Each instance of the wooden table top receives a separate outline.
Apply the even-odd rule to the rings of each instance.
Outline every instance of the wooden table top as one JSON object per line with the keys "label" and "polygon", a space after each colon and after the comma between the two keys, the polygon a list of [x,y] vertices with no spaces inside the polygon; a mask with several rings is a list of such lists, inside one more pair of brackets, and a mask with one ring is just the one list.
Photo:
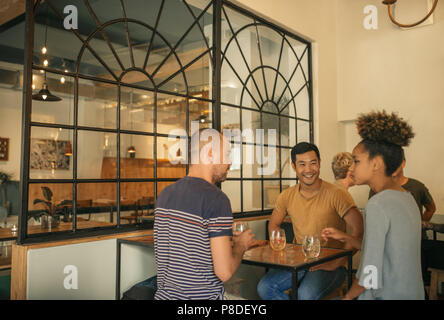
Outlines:
{"label": "wooden table top", "polygon": [[251,262],[261,264],[280,266],[291,268],[297,268],[335,255],[342,254],[346,252],[344,249],[322,248],[319,257],[314,259],[306,259],[303,253],[301,245],[295,244],[287,244],[284,250],[278,251],[273,250],[268,244],[253,248],[245,252],[243,259],[244,262]]}
{"label": "wooden table top", "polygon": [[[117,199],[97,199],[92,202],[93,206],[102,206],[111,205],[116,206],[117,204]],[[122,199],[121,198],[120,203],[121,206],[126,205],[133,205],[137,204],[137,201],[135,200],[126,199]]]}
{"label": "wooden table top", "polygon": [[154,245],[154,235],[143,235],[145,236],[132,237],[119,239],[119,241],[126,242],[130,242],[139,243],[145,245]]}
{"label": "wooden table top", "polygon": [[[56,227],[52,227],[51,231],[47,228],[42,229],[39,225],[33,226],[28,226],[28,234],[33,234],[50,232],[54,232],[67,231],[72,230],[72,222],[62,222]],[[77,223],[77,229],[82,229],[98,227],[112,226],[116,224],[106,222],[98,221],[94,221],[78,220]],[[0,228],[0,241],[5,241],[14,240],[18,237],[18,232],[12,232],[11,228]]]}

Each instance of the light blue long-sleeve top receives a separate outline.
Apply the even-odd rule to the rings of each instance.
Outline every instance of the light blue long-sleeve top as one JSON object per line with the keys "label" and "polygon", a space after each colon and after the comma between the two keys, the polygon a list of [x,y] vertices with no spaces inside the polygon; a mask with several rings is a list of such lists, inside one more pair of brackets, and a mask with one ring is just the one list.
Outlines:
{"label": "light blue long-sleeve top", "polygon": [[392,190],[384,190],[371,198],[366,207],[364,217],[364,233],[360,265],[357,274],[359,284],[367,289],[359,296],[360,300],[374,299],[395,300],[424,300],[424,289],[421,270],[421,221],[418,207],[412,195],[408,192]]}

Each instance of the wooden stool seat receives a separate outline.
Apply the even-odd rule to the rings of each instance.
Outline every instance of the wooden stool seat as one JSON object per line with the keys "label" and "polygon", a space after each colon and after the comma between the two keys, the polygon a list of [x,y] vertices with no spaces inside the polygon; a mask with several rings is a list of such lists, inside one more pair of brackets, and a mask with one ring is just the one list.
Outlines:
{"label": "wooden stool seat", "polygon": [[430,300],[438,300],[438,288],[440,283],[444,281],[444,270],[440,269],[430,268],[427,270],[431,272],[430,290],[429,297]]}

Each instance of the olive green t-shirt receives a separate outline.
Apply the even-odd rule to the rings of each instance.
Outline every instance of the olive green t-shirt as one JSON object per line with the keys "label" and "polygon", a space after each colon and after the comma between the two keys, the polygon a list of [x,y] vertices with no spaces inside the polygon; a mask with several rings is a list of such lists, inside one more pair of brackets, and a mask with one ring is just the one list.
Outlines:
{"label": "olive green t-shirt", "polygon": [[[408,181],[401,187],[412,194],[419,209],[422,216],[423,210],[423,206],[427,205],[431,203],[432,203],[433,199],[428,189],[424,184],[417,180],[412,178],[408,178]],[[369,200],[375,193],[371,188],[369,194]]]}
{"label": "olive green t-shirt", "polygon": [[[309,199],[304,198],[299,191],[300,185],[296,185],[282,192],[277,199],[274,210],[283,215],[288,214],[292,222],[295,238],[295,243],[301,244],[305,235],[316,235],[320,237],[322,230],[327,227],[334,227],[346,233],[346,224],[343,218],[348,211],[356,206],[349,193],[325,181],[322,181],[321,188],[318,194]],[[335,248],[343,248],[344,244],[338,241],[330,239],[325,245],[323,242],[323,246]]]}
{"label": "olive green t-shirt", "polygon": [[[433,199],[428,189],[424,184],[417,180],[412,178],[408,178],[408,181],[401,187],[412,194],[417,205],[422,218],[423,211],[423,207],[433,202]],[[424,228],[422,231],[422,239],[428,239],[426,230]],[[369,194],[369,200],[375,193],[371,188]]]}

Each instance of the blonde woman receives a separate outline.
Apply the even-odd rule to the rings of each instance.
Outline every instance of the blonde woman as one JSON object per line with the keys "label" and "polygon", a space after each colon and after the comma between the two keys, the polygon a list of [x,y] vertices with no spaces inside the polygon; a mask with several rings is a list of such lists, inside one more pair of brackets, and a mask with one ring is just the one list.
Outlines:
{"label": "blonde woman", "polygon": [[348,191],[348,189],[354,185],[354,183],[350,176],[350,168],[353,163],[353,158],[351,153],[347,152],[341,152],[334,156],[332,163],[332,170],[334,174],[335,180],[335,185],[339,187]]}

